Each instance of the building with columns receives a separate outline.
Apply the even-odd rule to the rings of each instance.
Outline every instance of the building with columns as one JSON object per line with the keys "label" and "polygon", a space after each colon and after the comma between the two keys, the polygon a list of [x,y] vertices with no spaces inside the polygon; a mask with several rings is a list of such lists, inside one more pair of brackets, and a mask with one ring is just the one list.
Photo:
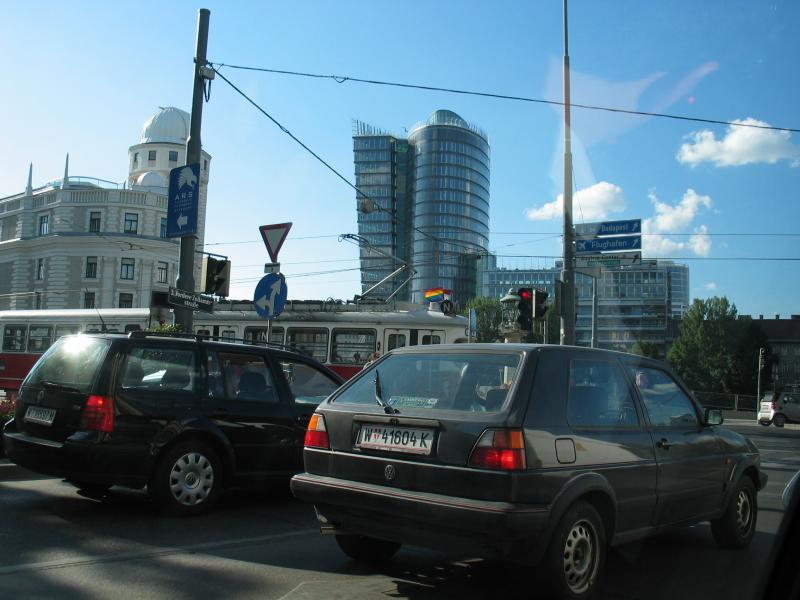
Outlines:
{"label": "building with columns", "polygon": [[[188,113],[172,106],[161,109],[145,123],[139,142],[129,148],[128,177],[120,184],[90,177],[70,175],[68,154],[63,178],[34,187],[32,165],[24,192],[0,198],[0,310],[29,309],[149,307],[152,291],[167,291],[168,286],[174,285],[178,273],[179,239],[166,238],[168,174],[171,169],[184,164],[190,119]],[[196,251],[203,249],[210,155],[203,150],[201,162],[200,200]],[[196,260],[195,283],[200,283],[200,261]]]}

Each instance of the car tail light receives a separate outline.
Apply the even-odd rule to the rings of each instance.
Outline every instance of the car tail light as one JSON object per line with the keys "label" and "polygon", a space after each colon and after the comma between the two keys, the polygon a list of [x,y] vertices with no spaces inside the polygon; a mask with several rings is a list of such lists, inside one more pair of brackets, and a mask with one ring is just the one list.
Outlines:
{"label": "car tail light", "polygon": [[81,420],[81,429],[98,431],[109,433],[114,431],[114,398],[110,396],[90,395],[83,409]]}
{"label": "car tail light", "polygon": [[315,448],[329,449],[329,440],[323,415],[313,414],[310,420],[305,434],[304,443],[304,447]]}
{"label": "car tail light", "polygon": [[497,430],[489,429],[484,432],[473,450],[469,460],[469,466],[483,468],[503,470],[522,470],[526,468],[524,439],[523,432],[515,429],[505,430]]}
{"label": "car tail light", "polygon": [[771,402],[771,410],[777,410],[777,402],[773,402],[775,401]]}

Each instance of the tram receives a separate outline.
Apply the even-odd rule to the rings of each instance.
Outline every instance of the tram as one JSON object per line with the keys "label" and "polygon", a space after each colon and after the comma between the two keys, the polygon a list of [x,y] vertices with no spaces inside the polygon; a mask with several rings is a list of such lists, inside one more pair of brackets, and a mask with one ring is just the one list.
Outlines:
{"label": "tram", "polygon": [[[427,306],[404,303],[386,304],[349,304],[333,301],[288,301],[282,313],[269,324],[254,311],[250,302],[222,302],[215,305],[213,314],[195,313],[193,324],[194,333],[211,338],[249,343],[272,343],[292,347],[313,357],[346,378],[361,370],[375,353],[381,354],[402,346],[467,342],[468,320],[462,316],[443,314],[436,302]],[[57,338],[68,334],[98,332],[114,332],[125,333],[157,326],[170,317],[166,310],[161,314],[146,308],[131,309],[0,310],[0,388],[8,399],[14,400],[21,383],[37,359]]]}

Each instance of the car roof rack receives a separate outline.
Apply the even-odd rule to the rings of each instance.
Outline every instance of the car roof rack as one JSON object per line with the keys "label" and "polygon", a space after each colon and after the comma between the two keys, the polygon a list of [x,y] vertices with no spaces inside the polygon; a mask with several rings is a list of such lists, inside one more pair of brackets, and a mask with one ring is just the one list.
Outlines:
{"label": "car roof rack", "polygon": [[128,337],[132,339],[141,339],[151,337],[165,337],[191,340],[199,342],[236,343],[244,345],[263,346],[282,350],[309,357],[314,357],[311,353],[305,351],[295,346],[280,343],[240,338],[235,338],[216,336],[209,334],[197,333],[193,334],[181,332],[167,332],[136,330],[129,332]]}

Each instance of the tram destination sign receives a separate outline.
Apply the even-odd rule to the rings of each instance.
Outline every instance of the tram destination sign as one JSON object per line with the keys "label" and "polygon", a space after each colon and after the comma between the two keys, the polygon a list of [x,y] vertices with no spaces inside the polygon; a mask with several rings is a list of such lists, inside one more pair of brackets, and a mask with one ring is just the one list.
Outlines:
{"label": "tram destination sign", "polygon": [[189,309],[195,311],[199,311],[207,313],[213,313],[213,305],[214,301],[212,297],[192,292],[188,292],[169,286],[168,303],[173,306],[177,306]]}

